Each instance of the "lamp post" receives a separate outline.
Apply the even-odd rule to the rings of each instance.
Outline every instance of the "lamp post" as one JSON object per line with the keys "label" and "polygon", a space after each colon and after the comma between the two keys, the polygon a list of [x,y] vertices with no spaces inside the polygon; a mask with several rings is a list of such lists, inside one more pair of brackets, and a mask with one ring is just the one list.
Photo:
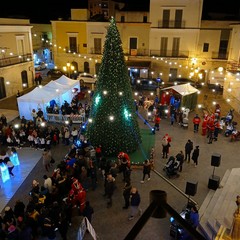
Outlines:
{"label": "lamp post", "polygon": [[66,66],[63,66],[63,69],[66,73],[67,71],[67,75],[70,79],[71,74],[74,70],[74,66],[72,65],[68,62],[67,62]]}

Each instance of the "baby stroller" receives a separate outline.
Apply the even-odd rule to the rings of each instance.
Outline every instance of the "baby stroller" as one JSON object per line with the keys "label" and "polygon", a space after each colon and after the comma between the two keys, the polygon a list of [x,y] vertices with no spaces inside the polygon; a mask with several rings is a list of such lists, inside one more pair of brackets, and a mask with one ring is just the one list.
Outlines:
{"label": "baby stroller", "polygon": [[165,171],[167,176],[170,178],[173,176],[179,177],[177,176],[179,176],[178,172],[179,170],[180,162],[174,159],[176,158],[172,156],[170,156],[168,161],[165,166],[163,170]]}
{"label": "baby stroller", "polygon": [[188,128],[188,123],[189,121],[187,117],[184,117],[182,121],[181,126],[183,128]]}

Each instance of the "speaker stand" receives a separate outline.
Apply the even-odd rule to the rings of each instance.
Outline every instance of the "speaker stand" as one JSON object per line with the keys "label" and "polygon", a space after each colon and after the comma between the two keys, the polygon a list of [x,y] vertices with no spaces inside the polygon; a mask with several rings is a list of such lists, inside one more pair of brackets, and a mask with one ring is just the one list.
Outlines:
{"label": "speaker stand", "polygon": [[190,199],[191,199],[190,196],[192,195],[188,195],[188,199],[186,208],[188,209],[192,209],[190,208],[195,205]]}
{"label": "speaker stand", "polygon": [[215,169],[215,165],[213,168],[213,172],[212,177],[214,178]]}

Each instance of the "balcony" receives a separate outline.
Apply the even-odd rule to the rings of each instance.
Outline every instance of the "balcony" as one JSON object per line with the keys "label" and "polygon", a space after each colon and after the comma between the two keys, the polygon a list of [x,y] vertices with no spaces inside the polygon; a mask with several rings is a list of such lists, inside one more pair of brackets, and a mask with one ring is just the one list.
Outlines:
{"label": "balcony", "polygon": [[79,49],[79,45],[76,46],[68,47],[63,48],[65,49],[65,53],[80,53]]}
{"label": "balcony", "polygon": [[212,52],[212,59],[218,59],[227,60],[228,58],[228,52]]}
{"label": "balcony", "polygon": [[185,28],[185,23],[187,22],[183,21],[165,21],[162,20],[158,21],[158,28],[172,28],[176,29],[176,28],[178,29]]}
{"label": "balcony", "polygon": [[21,55],[21,57],[17,56],[7,57],[1,57],[0,60],[0,68],[13,65],[22,63],[26,62],[33,61],[33,59],[32,54],[28,53],[28,54]]}
{"label": "balcony", "polygon": [[91,48],[90,50],[90,54],[103,54],[103,49],[99,48]]}
{"label": "balcony", "polygon": [[189,51],[182,51],[178,50],[180,51],[167,50],[161,49],[163,50],[150,50],[150,56],[160,57],[164,57],[179,58],[188,58],[189,56]]}

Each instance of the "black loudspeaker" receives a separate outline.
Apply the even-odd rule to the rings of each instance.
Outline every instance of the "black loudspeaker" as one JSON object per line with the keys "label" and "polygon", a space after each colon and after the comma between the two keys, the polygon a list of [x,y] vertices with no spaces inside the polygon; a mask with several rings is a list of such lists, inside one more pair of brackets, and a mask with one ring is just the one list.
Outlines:
{"label": "black loudspeaker", "polygon": [[198,182],[187,182],[186,185],[185,193],[188,195],[193,196],[197,193],[197,188]]}
{"label": "black loudspeaker", "polygon": [[220,177],[219,176],[211,175],[209,179],[208,186],[209,189],[215,190],[219,187],[220,181]]}
{"label": "black loudspeaker", "polygon": [[211,166],[219,167],[221,162],[221,155],[216,153],[214,153],[211,158]]}

